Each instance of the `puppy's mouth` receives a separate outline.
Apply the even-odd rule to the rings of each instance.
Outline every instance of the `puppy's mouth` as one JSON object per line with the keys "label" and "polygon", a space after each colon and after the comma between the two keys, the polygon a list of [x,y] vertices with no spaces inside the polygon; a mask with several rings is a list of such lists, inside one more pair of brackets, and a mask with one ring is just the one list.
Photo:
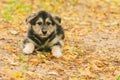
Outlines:
{"label": "puppy's mouth", "polygon": [[41,34],[40,36],[44,38],[49,36],[46,34]]}

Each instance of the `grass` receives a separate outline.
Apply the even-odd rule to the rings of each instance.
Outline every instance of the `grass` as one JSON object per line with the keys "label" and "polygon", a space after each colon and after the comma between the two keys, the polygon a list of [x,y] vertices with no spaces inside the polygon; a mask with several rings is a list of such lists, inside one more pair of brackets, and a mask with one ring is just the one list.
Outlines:
{"label": "grass", "polygon": [[19,56],[19,60],[22,61],[23,61],[27,58],[24,56]]}
{"label": "grass", "polygon": [[4,4],[3,9],[1,12],[1,14],[3,17],[5,21],[6,21],[12,20],[17,17],[16,13],[21,14],[26,14],[32,11],[32,5],[30,3],[24,2],[21,0],[8,0],[7,4]]}
{"label": "grass", "polygon": [[30,66],[28,65],[24,65],[23,68],[25,69],[29,69]]}
{"label": "grass", "polygon": [[116,80],[120,80],[120,76],[118,76]]}

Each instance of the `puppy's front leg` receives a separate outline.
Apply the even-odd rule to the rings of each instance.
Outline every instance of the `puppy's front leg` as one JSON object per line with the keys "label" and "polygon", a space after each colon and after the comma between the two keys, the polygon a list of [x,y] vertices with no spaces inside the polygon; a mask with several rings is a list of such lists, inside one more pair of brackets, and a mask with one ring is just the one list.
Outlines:
{"label": "puppy's front leg", "polygon": [[51,48],[52,50],[51,49],[53,56],[55,56],[57,58],[58,58],[62,56],[62,50],[60,45],[56,45]]}
{"label": "puppy's front leg", "polygon": [[23,52],[26,54],[30,54],[33,53],[33,52],[35,48],[34,44],[32,43],[28,43],[24,44]]}

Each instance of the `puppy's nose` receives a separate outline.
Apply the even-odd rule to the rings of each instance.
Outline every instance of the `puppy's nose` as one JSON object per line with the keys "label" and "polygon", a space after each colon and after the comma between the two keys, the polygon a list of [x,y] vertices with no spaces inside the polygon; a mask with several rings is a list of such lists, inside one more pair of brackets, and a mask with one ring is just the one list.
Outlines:
{"label": "puppy's nose", "polygon": [[46,34],[48,32],[46,31],[42,31],[43,34]]}

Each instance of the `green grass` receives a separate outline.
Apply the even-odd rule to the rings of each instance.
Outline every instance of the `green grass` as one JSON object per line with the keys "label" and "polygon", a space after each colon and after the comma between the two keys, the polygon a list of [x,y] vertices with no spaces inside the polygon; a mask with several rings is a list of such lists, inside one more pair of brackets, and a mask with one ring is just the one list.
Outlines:
{"label": "green grass", "polygon": [[118,76],[116,80],[120,80],[120,76]]}
{"label": "green grass", "polygon": [[3,17],[5,21],[13,20],[13,19],[17,17],[16,13],[17,14],[22,14],[29,13],[32,9],[32,5],[30,3],[24,2],[23,4],[22,0],[8,0],[7,4],[4,4],[3,9],[0,13]]}
{"label": "green grass", "polygon": [[19,60],[22,61],[23,61],[27,58],[24,56],[19,56]]}
{"label": "green grass", "polygon": [[31,67],[28,65],[24,65],[23,68],[25,69],[29,69]]}

